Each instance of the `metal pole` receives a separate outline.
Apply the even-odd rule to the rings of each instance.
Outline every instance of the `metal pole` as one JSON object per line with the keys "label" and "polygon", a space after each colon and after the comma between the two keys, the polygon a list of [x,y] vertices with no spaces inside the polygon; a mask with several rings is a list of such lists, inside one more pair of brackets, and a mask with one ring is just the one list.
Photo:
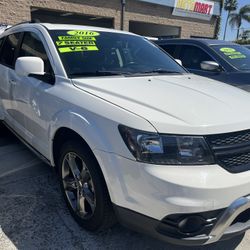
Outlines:
{"label": "metal pole", "polygon": [[121,0],[121,30],[124,30],[124,18],[125,12],[126,0]]}

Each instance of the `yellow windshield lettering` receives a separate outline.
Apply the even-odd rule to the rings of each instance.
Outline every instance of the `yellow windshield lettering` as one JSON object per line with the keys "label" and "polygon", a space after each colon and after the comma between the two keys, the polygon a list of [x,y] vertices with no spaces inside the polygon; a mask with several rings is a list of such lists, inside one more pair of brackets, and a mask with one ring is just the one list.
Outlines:
{"label": "yellow windshield lettering", "polygon": [[71,30],[73,31],[68,31],[67,34],[69,35],[76,36],[91,37],[99,36],[100,34],[98,32],[85,30]]}
{"label": "yellow windshield lettering", "polygon": [[66,47],[58,48],[59,52],[62,53],[78,52],[89,51],[98,51],[99,49],[95,46],[73,46],[75,47],[71,46],[73,47]]}
{"label": "yellow windshield lettering", "polygon": [[91,37],[77,36],[58,36],[58,40],[63,41],[79,41],[77,40],[82,41],[96,41],[96,38],[95,37]]}
{"label": "yellow windshield lettering", "polygon": [[56,41],[57,46],[79,46],[77,45],[85,46],[89,45],[90,46],[94,46],[96,45],[95,41]]}

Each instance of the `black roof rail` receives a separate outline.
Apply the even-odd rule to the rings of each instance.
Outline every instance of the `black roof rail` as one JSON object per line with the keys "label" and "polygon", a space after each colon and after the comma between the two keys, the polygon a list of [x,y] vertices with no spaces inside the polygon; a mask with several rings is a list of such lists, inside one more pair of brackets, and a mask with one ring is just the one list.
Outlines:
{"label": "black roof rail", "polygon": [[24,21],[13,25],[5,29],[5,31],[9,29],[18,25],[32,23],[40,23],[40,20],[38,19],[33,19],[30,21]]}

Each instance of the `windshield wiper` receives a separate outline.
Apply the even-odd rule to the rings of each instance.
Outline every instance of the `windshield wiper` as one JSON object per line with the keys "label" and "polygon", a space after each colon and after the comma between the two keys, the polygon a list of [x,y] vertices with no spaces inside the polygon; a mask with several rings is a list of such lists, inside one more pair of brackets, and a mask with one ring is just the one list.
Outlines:
{"label": "windshield wiper", "polygon": [[69,74],[70,77],[82,77],[87,76],[85,77],[90,76],[107,76],[124,75],[128,75],[132,74],[130,72],[114,71],[107,71],[103,70],[103,71],[84,72],[74,73]]}
{"label": "windshield wiper", "polygon": [[181,72],[168,70],[162,69],[153,69],[155,70],[151,70],[142,72],[139,73],[146,74],[156,73],[163,74],[181,74]]}
{"label": "windshield wiper", "polygon": [[78,72],[69,74],[69,77],[72,78],[86,77],[103,76],[134,76],[146,74],[181,74],[181,73],[177,71],[173,71],[161,69],[153,69],[155,70],[151,70],[142,72],[135,72],[111,71],[101,70],[90,72]]}

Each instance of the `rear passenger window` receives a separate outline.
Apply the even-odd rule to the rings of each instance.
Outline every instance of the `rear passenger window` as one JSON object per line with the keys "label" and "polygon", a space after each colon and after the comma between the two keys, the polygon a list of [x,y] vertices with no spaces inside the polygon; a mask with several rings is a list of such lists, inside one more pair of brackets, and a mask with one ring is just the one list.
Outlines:
{"label": "rear passenger window", "polygon": [[20,37],[20,33],[15,33],[17,34],[12,34],[6,37],[5,42],[3,43],[1,56],[0,61],[3,64],[10,67],[14,67],[14,63],[15,54],[18,44],[19,39]]}
{"label": "rear passenger window", "polygon": [[41,58],[44,62],[44,72],[52,74],[52,72],[53,72],[48,58],[44,47],[42,42],[39,37],[39,36],[34,33],[30,32],[25,32],[27,33],[24,33],[23,41],[20,49],[19,56],[19,57],[28,56],[32,56]]}
{"label": "rear passenger window", "polygon": [[202,70],[200,65],[202,61],[214,61],[206,52],[199,48],[195,46],[189,45],[183,45],[181,50],[179,58],[182,62],[182,65],[187,68],[189,69]]}

